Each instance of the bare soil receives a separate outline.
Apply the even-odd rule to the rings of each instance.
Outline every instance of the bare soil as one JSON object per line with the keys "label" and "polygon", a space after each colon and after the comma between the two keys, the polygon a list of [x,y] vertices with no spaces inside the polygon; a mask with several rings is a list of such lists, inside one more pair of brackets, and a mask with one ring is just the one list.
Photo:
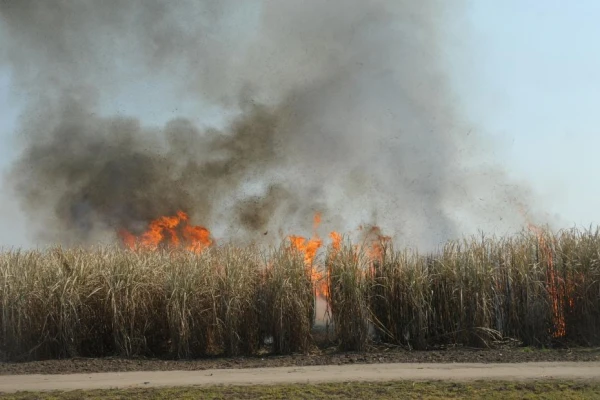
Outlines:
{"label": "bare soil", "polygon": [[58,374],[137,371],[192,371],[212,369],[228,369],[309,366],[360,364],[407,363],[499,363],[550,362],[581,362],[600,361],[600,348],[587,348],[553,349],[547,350],[517,347],[498,349],[472,349],[461,347],[430,351],[413,351],[397,348],[376,348],[364,353],[341,353],[330,350],[315,350],[314,354],[281,356],[270,355],[232,358],[221,357],[186,360],[133,359],[115,357],[105,358],[75,358],[69,359],[10,363],[0,362],[0,375],[47,374]]}

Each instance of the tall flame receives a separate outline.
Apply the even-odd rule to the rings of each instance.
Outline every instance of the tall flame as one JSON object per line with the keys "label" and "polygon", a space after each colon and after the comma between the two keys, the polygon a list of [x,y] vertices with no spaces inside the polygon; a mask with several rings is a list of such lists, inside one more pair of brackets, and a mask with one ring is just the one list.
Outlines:
{"label": "tall flame", "polygon": [[201,226],[189,225],[189,217],[184,211],[179,211],[173,216],[163,216],[151,222],[145,232],[137,236],[126,230],[121,230],[119,234],[125,246],[131,249],[138,249],[156,250],[161,247],[176,248],[183,248],[195,252],[201,252],[212,245],[213,241],[209,230]]}
{"label": "tall flame", "polygon": [[342,235],[336,231],[332,231],[329,235],[332,241],[332,247],[334,251],[334,252],[338,252],[341,248],[342,242]]}
{"label": "tall flame", "polygon": [[564,281],[557,276],[554,264],[553,250],[542,229],[532,223],[528,222],[528,229],[536,235],[540,250],[547,265],[547,283],[548,291],[552,304],[554,327],[553,337],[559,338],[566,336],[566,325],[564,313],[565,308],[564,303],[565,298],[569,297],[569,304],[572,308],[574,304],[572,296],[567,292]]}
{"label": "tall flame", "polygon": [[367,234],[367,240],[370,241],[370,245],[367,250],[367,254],[372,262],[377,261],[381,261],[383,257],[383,253],[386,243],[390,242],[392,237],[383,235],[380,227],[376,226],[371,226]]}
{"label": "tall flame", "polygon": [[321,217],[320,212],[314,215],[313,224],[313,237],[310,239],[306,239],[305,237],[293,235],[288,236],[288,240],[290,241],[290,248],[295,251],[297,251],[304,255],[304,261],[306,266],[310,273],[312,281],[315,285],[316,292],[319,297],[326,298],[328,293],[327,286],[327,282],[323,279],[324,277],[322,272],[318,271],[314,262],[317,253],[324,241],[317,235],[317,230],[321,222]]}

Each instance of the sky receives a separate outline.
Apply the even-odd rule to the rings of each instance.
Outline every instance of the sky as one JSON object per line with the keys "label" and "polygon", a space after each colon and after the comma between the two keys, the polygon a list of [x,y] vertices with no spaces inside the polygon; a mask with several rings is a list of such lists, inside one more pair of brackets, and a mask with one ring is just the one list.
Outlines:
{"label": "sky", "polygon": [[[596,178],[596,171],[600,171],[600,157],[596,157],[600,144],[600,113],[595,113],[595,106],[600,103],[600,53],[597,42],[600,32],[600,2],[589,0],[567,3],[558,1],[524,0],[470,0],[462,20],[453,22],[460,25],[457,36],[448,38],[448,46],[444,52],[455,97],[475,131],[494,143],[492,154],[480,154],[481,158],[499,162],[512,178],[528,185],[542,200],[545,211],[560,218],[564,227],[597,225],[600,221],[600,209],[596,204],[600,197],[600,182]],[[143,117],[152,123],[161,124],[176,115],[189,115],[197,107],[180,102],[181,106],[168,108],[163,104],[178,104],[177,99],[165,99],[160,86],[149,85],[144,89],[124,92],[113,104],[116,111]],[[4,172],[15,155],[15,133],[23,104],[11,85],[10,71],[0,68],[0,171]],[[20,246],[26,243],[26,227],[20,222],[18,205],[0,195],[0,224],[12,224],[12,229],[0,229],[0,247]],[[224,116],[208,107],[204,115],[194,115],[194,119],[203,124],[219,124]],[[145,82],[134,82],[140,88]],[[9,188],[0,187],[3,192]]]}
{"label": "sky", "polygon": [[594,112],[600,100],[600,56],[597,39],[600,35],[600,2],[588,0],[567,3],[559,1],[522,1],[512,0],[496,1],[481,0],[471,2],[466,19],[471,27],[463,45],[466,55],[453,69],[453,75],[459,97],[472,120],[484,135],[488,135],[498,141],[502,163],[513,176],[530,184],[544,200],[544,205],[551,214],[558,214],[567,226],[598,224],[600,220],[600,210],[597,206],[600,195],[600,182],[597,178],[600,162],[597,151],[600,147],[600,113]]}

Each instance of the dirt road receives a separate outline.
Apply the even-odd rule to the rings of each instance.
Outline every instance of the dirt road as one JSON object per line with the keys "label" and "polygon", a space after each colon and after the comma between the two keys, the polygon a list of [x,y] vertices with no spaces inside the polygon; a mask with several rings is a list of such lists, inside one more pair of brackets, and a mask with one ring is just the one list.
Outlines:
{"label": "dirt road", "polygon": [[218,369],[198,371],[162,371],[52,375],[22,375],[0,376],[0,392],[94,389],[205,385],[226,385],[308,383],[351,381],[429,380],[454,380],[458,381],[487,379],[492,380],[572,379],[595,380],[600,381],[600,362],[542,362],[544,363],[479,364],[434,364],[430,363],[418,364],[400,363],[396,364],[352,365],[234,369]]}

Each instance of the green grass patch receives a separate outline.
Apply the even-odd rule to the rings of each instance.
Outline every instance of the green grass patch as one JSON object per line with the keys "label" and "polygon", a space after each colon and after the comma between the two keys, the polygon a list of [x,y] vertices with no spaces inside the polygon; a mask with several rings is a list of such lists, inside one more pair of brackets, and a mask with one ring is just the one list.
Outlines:
{"label": "green grass patch", "polygon": [[312,385],[304,384],[261,386],[228,386],[149,389],[105,390],[35,393],[20,393],[0,396],[3,399],[25,400],[36,399],[149,399],[316,399],[465,399],[477,398],[506,400],[511,399],[600,399],[600,383],[563,381],[543,382],[486,382],[482,381],[461,383],[445,382],[403,382],[351,383],[333,383]]}

